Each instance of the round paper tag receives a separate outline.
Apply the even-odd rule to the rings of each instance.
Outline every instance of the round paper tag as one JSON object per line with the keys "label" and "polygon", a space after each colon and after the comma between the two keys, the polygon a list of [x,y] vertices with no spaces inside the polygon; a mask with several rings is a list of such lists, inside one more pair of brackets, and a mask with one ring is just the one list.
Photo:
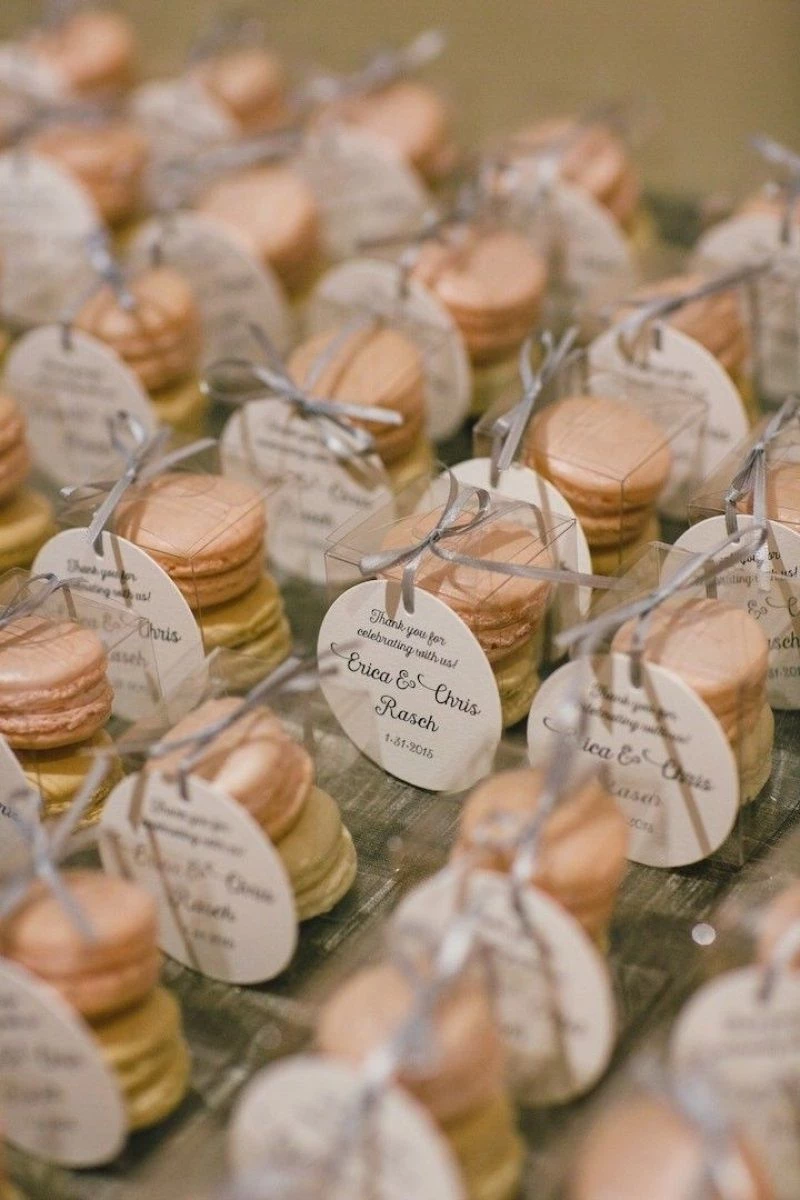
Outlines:
{"label": "round paper tag", "polygon": [[722,845],[735,823],[739,805],[739,780],[735,757],[723,731],[710,709],[677,675],[656,665],[642,662],[642,687],[636,688],[631,681],[630,660],[626,654],[617,653],[569,662],[552,674],[542,685],[533,702],[528,725],[529,758],[533,766],[546,762],[551,755],[562,712],[580,688],[587,725],[579,744],[576,768],[602,764],[608,773],[608,785],[626,817],[629,829],[629,859],[650,866],[681,867],[707,858]]}
{"label": "round paper tag", "polygon": [[322,622],[317,653],[331,657],[336,669],[321,675],[321,688],[335,716],[349,738],[370,759],[391,774],[415,786],[435,791],[465,789],[490,772],[501,734],[501,708],[496,682],[489,662],[471,631],[447,605],[418,587],[415,593],[415,612],[409,615],[402,606],[399,585],[376,580],[354,586],[335,600]]}
{"label": "round paper tag", "polygon": [[375,455],[346,467],[331,454],[315,425],[290,406],[276,399],[249,402],[233,415],[225,427],[220,443],[224,471],[235,476],[244,472],[268,485],[277,484],[276,490],[269,493],[268,550],[271,561],[283,573],[320,585],[326,583],[325,554],[337,529],[354,518],[365,517],[373,506],[392,506],[395,500],[381,461]]}
{"label": "round paper tag", "polygon": [[176,785],[155,772],[129,776],[116,786],[106,802],[99,827],[99,849],[104,870],[134,880],[157,898],[162,950],[186,966],[212,978],[235,984],[254,984],[274,978],[290,963],[297,943],[297,920],[292,886],[277,851],[249,813],[229,796],[198,778],[188,779],[188,800],[182,798]]}
{"label": "round paper tag", "polygon": [[620,395],[627,400],[644,405],[645,411],[667,430],[676,430],[670,446],[673,462],[670,484],[658,502],[661,511],[678,519],[684,519],[687,505],[699,482],[706,479],[725,456],[748,434],[749,422],[741,396],[727,372],[710,352],[692,338],[666,324],[658,323],[659,345],[649,344],[645,366],[628,360],[620,349],[617,331],[612,329],[598,337],[589,348],[590,384],[593,394]]}
{"label": "round paper tag", "polygon": [[284,1177],[294,1171],[306,1182],[296,1192],[296,1200],[307,1200],[316,1179],[319,1194],[329,1200],[347,1200],[371,1194],[387,1200],[465,1200],[465,1194],[450,1149],[426,1111],[409,1095],[394,1086],[382,1093],[361,1131],[357,1123],[364,1095],[364,1082],[356,1070],[345,1063],[304,1055],[262,1070],[248,1085],[238,1103],[229,1128],[229,1156],[235,1172],[263,1171],[269,1185],[269,1166]]}
{"label": "round paper tag", "polygon": [[[478,487],[495,491],[509,499],[535,505],[548,518],[562,518],[576,522],[574,529],[566,533],[559,544],[559,560],[567,568],[585,573],[593,573],[591,555],[585,535],[570,505],[556,488],[531,468],[515,463],[500,475],[496,488],[491,485],[491,460],[486,457],[464,461],[450,469],[459,481]],[[556,629],[570,628],[588,615],[591,602],[591,588],[560,587],[555,604]]]}
{"label": "round paper tag", "polygon": [[29,430],[29,439],[37,466],[58,485],[117,477],[124,463],[112,442],[110,420],[119,410],[132,414],[150,434],[157,428],[152,405],[135,376],[105,344],[74,329],[65,345],[63,328],[52,324],[25,335],[10,351],[4,371],[4,386],[24,410]]}
{"label": "round paper tag", "polygon": [[786,245],[781,242],[781,218],[776,214],[754,213],[735,217],[714,227],[698,243],[692,260],[701,267],[734,268],[771,260],[770,269],[753,281],[757,302],[758,370],[760,387],[770,396],[781,398],[796,390],[800,357],[800,235],[794,230],[791,243]]}
{"label": "round paper tag", "polygon": [[105,1063],[99,1045],[88,1028],[56,992],[13,963],[0,959],[0,1060],[4,1065],[0,1078],[0,1103],[7,1140],[34,1156],[65,1167],[93,1167],[111,1161],[123,1147],[127,1133],[127,1117],[117,1081]]}
{"label": "round paper tag", "polygon": [[449,313],[428,290],[415,280],[409,280],[405,294],[400,297],[398,267],[394,263],[378,260],[358,259],[338,266],[326,273],[312,294],[306,312],[306,319],[311,333],[323,332],[349,315],[351,310],[366,311],[381,316],[415,343],[424,360],[429,434],[436,441],[450,437],[460,429],[468,413],[471,399],[471,368],[463,338]]}
{"label": "round paper tag", "polygon": [[26,152],[16,151],[0,155],[0,255],[3,261],[0,276],[0,311],[18,322],[31,325],[60,320],[94,277],[86,252],[85,240],[102,222],[90,195],[64,170],[55,163]]}
{"label": "round paper tag", "polygon": [[292,318],[280,285],[272,272],[256,260],[239,241],[220,224],[196,214],[180,211],[165,219],[152,219],[140,227],[128,250],[128,261],[136,269],[142,269],[152,262],[154,247],[159,247],[165,263],[178,269],[192,288],[200,310],[203,324],[204,363],[208,364],[223,357],[252,357],[254,345],[250,324],[263,328],[278,351],[283,354],[292,342]]}
{"label": "round paper tag", "polygon": [[147,620],[143,633],[143,645],[137,649],[128,638],[110,655],[108,674],[114,693],[114,713],[125,720],[134,721],[151,714],[159,696],[170,694],[181,680],[196,676],[196,687],[201,688],[205,662],[200,630],[193,614],[181,592],[163,569],[141,549],[128,541],[105,531],[102,536],[102,556],[96,554],[84,528],[63,530],[41,548],[31,569],[35,572],[52,572],[60,578],[81,578],[81,591],[112,604],[120,605]]}
{"label": "round paper tag", "polygon": [[413,233],[418,227],[424,214],[430,210],[431,199],[421,181],[381,139],[362,131],[338,126],[306,137],[298,165],[314,190],[323,213],[324,238],[328,255],[336,260],[350,257],[357,253],[362,242]]}
{"label": "round paper tag", "polygon": [[[768,551],[771,570],[766,588],[762,591],[759,556],[752,554],[715,580],[719,598],[747,611],[757,620],[769,642],[768,699],[772,707],[782,709],[800,709],[800,560],[800,534],[778,522],[768,522]],[[727,535],[725,517],[717,516],[702,521],[690,527],[677,541],[664,562],[662,570],[665,580],[686,563],[686,556],[676,551],[701,553],[720,545]],[[749,515],[739,515],[739,528],[750,529],[755,522]]]}
{"label": "round paper tag", "polygon": [[[589,1090],[606,1070],[613,1050],[616,1030],[615,1004],[607,966],[581,927],[559,904],[534,887],[524,889],[525,926],[516,910],[508,878],[496,872],[476,871],[469,876],[466,905],[478,918],[478,938],[488,954],[498,1023],[508,1051],[510,1076],[516,1097],[525,1105],[540,1106],[563,1103]],[[458,910],[461,882],[456,873],[447,869],[413,890],[400,906],[393,921],[399,930],[429,930],[439,938]]]}
{"label": "round paper tag", "polygon": [[763,971],[753,966],[727,972],[703,987],[688,1003],[677,1020],[672,1039],[672,1057],[679,1066],[707,1068],[719,1082],[734,1121],[738,1122],[759,1151],[770,1172],[778,1200],[795,1200],[800,1172],[800,1143],[797,1136],[797,1114],[800,1101],[800,975],[795,970],[778,975],[769,996],[762,995]]}

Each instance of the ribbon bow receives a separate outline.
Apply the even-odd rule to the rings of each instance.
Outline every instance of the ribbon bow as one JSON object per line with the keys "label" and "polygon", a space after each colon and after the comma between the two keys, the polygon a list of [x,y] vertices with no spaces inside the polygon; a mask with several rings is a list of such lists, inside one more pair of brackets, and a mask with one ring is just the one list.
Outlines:
{"label": "ribbon bow", "polygon": [[581,654],[590,657],[605,637],[630,619],[637,618],[630,652],[632,680],[637,687],[641,685],[641,667],[648,617],[662,603],[685,588],[702,583],[710,584],[732,566],[740,562],[749,554],[756,553],[766,540],[767,532],[765,525],[754,524],[749,529],[732,533],[716,546],[705,552],[693,555],[668,579],[647,595],[564,632],[556,637],[556,644],[563,650],[579,645]]}
{"label": "ribbon bow", "polygon": [[771,264],[769,259],[755,264],[750,264],[718,275],[693,288],[674,296],[658,297],[640,302],[634,298],[624,303],[637,305],[636,310],[617,325],[617,343],[628,362],[635,362],[641,348],[642,338],[654,320],[668,317],[686,305],[749,281],[768,270]]}
{"label": "ribbon bow", "polygon": [[[60,579],[54,573],[41,573],[29,577],[18,589],[0,614],[0,630],[5,628],[19,619],[34,613],[56,592],[80,585],[81,580],[77,578]],[[45,585],[34,595],[29,594],[33,586],[40,583]]]}
{"label": "ribbon bow", "polygon": [[201,385],[206,394],[222,403],[241,404],[260,398],[282,401],[292,405],[301,416],[313,422],[328,450],[339,460],[346,463],[374,452],[374,440],[368,432],[353,425],[352,421],[367,421],[399,427],[403,422],[402,415],[390,409],[316,399],[310,391],[331,362],[357,331],[377,324],[377,318],[358,318],[343,327],[314,362],[304,388],[292,380],[267,335],[259,327],[251,326],[251,333],[259,342],[268,360],[267,365],[260,365],[243,358],[225,358],[210,366]]}
{"label": "ribbon bow", "polygon": [[[726,527],[729,535],[738,531],[737,505],[745,496],[753,494],[752,511],[755,522],[766,526],[767,510],[767,452],[769,447],[777,438],[785,427],[797,416],[800,409],[800,396],[790,396],[770,419],[756,443],[750,448],[740,468],[733,478],[725,496],[725,515]],[[760,560],[760,572],[765,585],[768,589],[770,569],[766,540],[757,553]]]}
{"label": "ribbon bow", "polygon": [[533,371],[530,360],[533,343],[533,334],[528,337],[521,348],[519,356],[519,370],[523,388],[523,398],[506,413],[496,419],[491,428],[492,445],[490,475],[492,486],[497,487],[501,473],[509,469],[516,458],[520,444],[529,424],[537,402],[542,392],[558,371],[574,345],[578,332],[577,326],[568,329],[556,344],[549,330],[541,336],[540,343],[544,351],[544,359],[538,371]]}
{"label": "ribbon bow", "polygon": [[[146,483],[186,459],[214,446],[216,442],[211,438],[203,438],[165,453],[164,448],[171,436],[170,429],[161,429],[149,436],[140,421],[127,411],[119,411],[109,420],[110,434],[113,448],[127,460],[120,479],[61,488],[60,496],[65,500],[79,502],[93,499],[102,495],[104,498],[95,512],[86,535],[98,556],[102,551],[102,533],[124,494],[132,485]],[[123,432],[133,439],[133,447],[126,446],[122,438]]]}
{"label": "ribbon bow", "polygon": [[[17,873],[7,882],[0,895],[0,922],[15,911],[24,900],[33,882],[38,879],[49,889],[80,936],[87,941],[94,941],[94,933],[83,911],[70,892],[59,872],[58,865],[66,851],[68,841],[108,772],[110,764],[110,753],[106,752],[100,754],[87,776],[76,798],[48,835],[37,813],[31,821],[12,811],[12,817],[28,844],[30,852],[30,862],[27,868]],[[37,793],[31,788],[14,794],[11,799],[13,804]]]}
{"label": "ribbon bow", "polygon": [[443,31],[434,29],[422,32],[405,47],[379,51],[360,70],[344,76],[323,75],[311,80],[306,90],[306,99],[312,103],[324,104],[368,94],[381,90],[421,69],[440,56],[446,45],[446,36]]}
{"label": "ribbon bow", "polygon": [[[448,469],[449,487],[448,498],[433,528],[417,542],[401,548],[381,551],[362,557],[358,566],[363,576],[378,575],[397,565],[403,565],[401,591],[404,607],[408,613],[414,613],[414,593],[416,573],[425,555],[430,552],[449,562],[499,574],[583,586],[617,590],[623,586],[619,579],[573,571],[566,568],[536,566],[531,564],[505,563],[462,554],[442,544],[448,539],[471,533],[510,512],[524,506],[517,502],[493,503],[489,492],[482,488],[467,486],[462,490],[455,475]],[[477,512],[467,520],[461,520],[470,504],[477,500]]]}

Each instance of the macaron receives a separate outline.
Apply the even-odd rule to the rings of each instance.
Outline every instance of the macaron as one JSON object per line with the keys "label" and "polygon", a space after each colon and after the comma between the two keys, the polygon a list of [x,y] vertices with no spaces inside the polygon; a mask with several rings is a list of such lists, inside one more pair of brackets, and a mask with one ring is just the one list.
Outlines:
{"label": "macaron", "polygon": [[[204,608],[197,616],[206,652],[222,649],[249,655],[253,658],[257,674],[253,681],[271,671],[290,655],[293,644],[293,637],[278,586],[271,576],[265,574],[246,593],[225,603]],[[241,679],[241,661],[237,666],[237,678]]]}
{"label": "macaron", "polygon": [[197,208],[201,214],[219,222],[234,232],[261,263],[273,269],[289,292],[295,294],[303,290],[316,275],[321,253],[321,218],[318,203],[311,188],[297,171],[285,165],[271,165],[252,168],[227,175],[213,184],[198,201]]}
{"label": "macaron", "polygon": [[55,26],[36,34],[31,43],[32,52],[54,71],[71,95],[85,99],[106,99],[127,90],[133,82],[136,72],[137,44],[133,25],[123,14],[109,9],[77,8]]}
{"label": "macaron", "polygon": [[[492,1102],[503,1087],[505,1055],[486,992],[469,976],[444,993],[433,1015],[433,1039],[431,1052],[418,1062],[402,1067],[396,1078],[443,1126]],[[397,1033],[411,1014],[414,994],[406,974],[388,963],[359,971],[340,987],[322,1008],[317,1025],[317,1044],[323,1053],[358,1064]]]}
{"label": "macaron", "polygon": [[162,987],[157,987],[137,1004],[123,1011],[93,1022],[92,1029],[107,1065],[117,1077],[126,1107],[129,1127],[132,1131],[150,1127],[162,1121],[176,1109],[185,1096],[188,1087],[191,1063],[188,1049],[182,1034],[180,1007],[174,997]]}
{"label": "macaron", "polygon": [[546,406],[533,419],[523,447],[523,460],[556,486],[574,510],[592,551],[620,549],[636,541],[652,518],[658,498],[668,480],[673,460],[666,433],[634,405],[609,396],[570,396]]}
{"label": "macaron", "polygon": [[453,136],[451,111],[438,92],[428,84],[410,79],[401,79],[388,86],[331,106],[327,113],[380,138],[391,146],[400,158],[430,183],[437,183],[454,170],[458,159],[458,152]]}
{"label": "macaron", "polygon": [[141,205],[143,184],[150,153],[149,141],[143,133],[127,121],[116,120],[99,123],[60,123],[48,126],[30,138],[26,144],[36,154],[55,161],[76,179],[92,198],[102,218],[111,226],[117,226],[133,217]]}
{"label": "macaron", "polygon": [[483,366],[495,363],[515,353],[536,323],[547,282],[546,264],[526,238],[509,230],[486,231],[465,226],[454,231],[448,243],[430,242],[423,246],[413,270],[413,277],[427,288],[449,312],[461,332],[473,365]]}
{"label": "macaron", "polygon": [[0,573],[16,568],[26,568],[32,564],[39,550],[57,531],[53,506],[44,495],[32,489],[22,488],[0,506]]}
{"label": "macaron", "polygon": [[[598,776],[560,800],[547,819],[541,831],[534,872],[529,881],[561,904],[596,942],[604,944],[619,889],[627,867],[628,827],[624,815]],[[509,874],[516,856],[512,841],[532,822],[539,810],[545,774],[539,769],[523,768],[501,772],[480,783],[471,793],[462,809],[458,837],[454,850],[456,857],[468,854],[477,867]]]}
{"label": "macaron", "polygon": [[[703,1195],[704,1200],[727,1200],[734,1196],[755,1200],[773,1200],[773,1192],[763,1167],[745,1139],[737,1132],[732,1137],[729,1146],[713,1148],[705,1144],[700,1131],[666,1101],[654,1096],[637,1095],[616,1104],[602,1112],[578,1151],[565,1195],[567,1200],[652,1200],[675,1200]],[[719,1184],[708,1179],[707,1170],[713,1153]]]}
{"label": "macaron", "polygon": [[264,542],[267,520],[259,490],[246,483],[223,476],[168,472],[127,493],[118,506],[115,515],[115,532],[145,550],[168,574],[193,609],[201,611],[242,596],[257,584],[264,574]]}
{"label": "macaron", "polygon": [[351,835],[342,822],[338,806],[328,793],[317,787],[313,787],[296,822],[276,844],[276,848],[288,873],[295,895],[298,920],[305,921],[328,912],[344,897],[354,883],[357,869],[357,857]]}
{"label": "macaron", "polygon": [[[409,457],[417,455],[420,442],[424,442],[426,417],[424,364],[416,346],[400,332],[377,322],[355,331],[340,346],[332,357],[328,352],[333,342],[341,338],[341,330],[330,330],[303,343],[293,352],[288,364],[288,372],[298,384],[310,388],[314,396],[327,400],[338,400],[353,405],[367,405],[398,413],[404,419],[399,426],[364,421],[358,423],[373,437],[376,452],[386,467],[404,463]],[[324,370],[317,369],[324,362]]]}
{"label": "macaron", "polygon": [[14,961],[56,989],[72,1008],[91,1021],[132,1008],[156,987],[162,961],[157,946],[157,909],[151,895],[136,885],[95,870],[62,870],[62,879],[92,930],[92,941],[83,938],[54,894],[42,883],[33,884],[23,904],[0,923],[0,939],[3,956]]}
{"label": "macaron", "polygon": [[524,1145],[516,1130],[516,1116],[505,1093],[499,1091],[481,1107],[444,1124],[444,1132],[459,1165],[469,1200],[514,1200],[518,1195],[525,1154]]}
{"label": "macaron", "polygon": [[276,127],[287,118],[286,95],[286,74],[280,60],[266,49],[256,46],[241,46],[212,57],[198,64],[193,73],[211,97],[235,122],[243,134],[250,135]]}
{"label": "macaron", "polygon": [[[41,794],[43,817],[54,820],[70,807],[95,761],[94,752],[98,750],[113,750],[113,740],[105,730],[101,730],[77,746],[69,746],[48,750],[17,750],[16,755],[28,780]],[[121,760],[115,755],[110,760],[108,773],[97,789],[80,822],[82,828],[90,826],[99,819],[106,799],[123,776]]]}
{"label": "macaron", "polygon": [[27,478],[31,468],[31,457],[26,438],[26,428],[25,421],[15,400],[9,394],[0,392],[0,513],[2,513],[2,505],[18,493]]}
{"label": "macaron", "polygon": [[0,731],[13,749],[34,750],[62,747],[91,738],[111,716],[112,692],[107,675],[108,659],[103,644],[94,632],[70,621],[56,620],[34,614],[18,618],[0,630]]}

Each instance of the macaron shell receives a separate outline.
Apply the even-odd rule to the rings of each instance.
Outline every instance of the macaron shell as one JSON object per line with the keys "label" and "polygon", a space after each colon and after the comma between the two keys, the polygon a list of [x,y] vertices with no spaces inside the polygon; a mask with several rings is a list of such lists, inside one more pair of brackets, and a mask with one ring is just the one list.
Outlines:
{"label": "macaron shell", "polygon": [[407,78],[345,104],[342,109],[344,120],[390,142],[401,158],[427,178],[436,178],[441,172],[436,169],[442,161],[452,160],[453,152],[450,131],[450,111],[433,87]]}
{"label": "macaron shell", "polygon": [[135,69],[136,40],[132,25],[124,15],[108,10],[90,9],[73,12],[67,20],[54,29],[36,35],[31,44],[35,54],[45,60],[64,81],[73,93],[90,98],[99,93],[123,90],[132,84]]}
{"label": "macaron shell", "polygon": [[[79,745],[40,751],[16,750],[16,756],[29,782],[41,792],[45,818],[53,818],[66,811],[74,799],[95,762],[94,751],[113,749],[113,739],[103,729]],[[99,818],[104,801],[123,776],[121,760],[115,756],[111,759],[109,772],[97,790],[81,821],[81,828],[90,825]]]}
{"label": "macaron shell", "polygon": [[206,417],[209,406],[209,400],[201,390],[199,376],[191,375],[169,386],[151,392],[150,396],[159,424],[167,425],[176,431],[187,436],[200,437],[206,433]]}
{"label": "macaron shell", "polygon": [[26,442],[20,437],[19,442],[0,452],[0,505],[11,499],[20,489],[25,482],[30,471],[32,462],[30,451]]}
{"label": "macaron shell", "polygon": [[505,1093],[499,1092],[479,1108],[444,1125],[443,1131],[458,1162],[469,1200],[511,1200],[518,1195],[525,1154],[524,1145],[516,1130],[516,1115]]}
{"label": "macaron shell", "polygon": [[286,75],[280,60],[263,48],[257,46],[233,48],[201,64],[195,71],[196,76],[216,102],[223,106],[237,122],[243,132],[249,133],[275,125],[284,113],[284,93],[286,85]]}
{"label": "macaron shell", "polygon": [[746,725],[741,739],[736,747],[740,778],[740,805],[748,804],[757,797],[767,782],[772,772],[772,753],[774,741],[774,717],[770,705],[766,703],[762,706],[759,716],[752,725]]}
{"label": "macaron shell", "polygon": [[298,920],[303,922],[328,913],[349,891],[355,880],[357,872],[357,855],[352,838],[348,830],[343,827],[337,844],[336,851],[329,868],[319,881],[298,891],[295,897]]}
{"label": "macaron shell", "polygon": [[70,172],[91,195],[106,221],[116,223],[129,217],[136,209],[141,197],[141,188],[150,153],[148,139],[134,125],[119,121],[102,124],[65,124],[50,125],[32,137],[28,144],[35,153],[54,160]]}
{"label": "macaron shell", "polygon": [[619,572],[628,564],[634,561],[639,554],[646,549],[651,542],[662,540],[661,535],[661,526],[658,514],[652,511],[647,524],[632,541],[607,547],[591,547],[592,569],[595,573],[602,575],[612,575]]}
{"label": "macaron shell", "polygon": [[276,842],[276,847],[296,893],[315,885],[325,876],[337,859],[343,826],[338,806],[328,793],[315,786],[310,790],[299,816],[285,835]]}

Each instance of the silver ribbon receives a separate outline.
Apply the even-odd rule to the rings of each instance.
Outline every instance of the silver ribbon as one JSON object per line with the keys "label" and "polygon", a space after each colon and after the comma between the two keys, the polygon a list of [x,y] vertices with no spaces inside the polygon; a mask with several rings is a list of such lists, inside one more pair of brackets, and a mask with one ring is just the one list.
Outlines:
{"label": "silver ribbon", "polygon": [[[767,514],[767,450],[789,423],[796,418],[800,409],[800,396],[790,396],[769,420],[760,437],[749,450],[741,466],[732,479],[724,499],[726,528],[730,535],[738,530],[738,518],[737,505],[745,496],[752,495],[752,515],[757,523],[766,526]],[[757,552],[763,584],[768,590],[771,571],[766,540]]]}
{"label": "silver ribbon", "polygon": [[500,475],[510,467],[516,458],[519,447],[532,417],[537,402],[542,392],[558,371],[574,345],[578,334],[578,328],[574,326],[565,332],[556,344],[549,330],[541,336],[540,343],[544,352],[544,358],[538,371],[534,372],[530,361],[534,338],[530,334],[521,348],[519,356],[519,370],[523,388],[523,397],[515,406],[495,420],[490,430],[492,442],[490,477],[493,488],[498,485]]}
{"label": "silver ribbon", "polygon": [[648,348],[642,342],[653,321],[667,317],[688,304],[716,294],[752,280],[769,269],[771,262],[768,260],[734,269],[708,279],[704,283],[675,296],[657,297],[651,300],[638,301],[635,297],[622,302],[623,306],[634,303],[638,306],[635,311],[616,326],[618,347],[629,362],[641,361]]}
{"label": "silver ribbon", "polygon": [[[0,610],[0,629],[4,629],[21,618],[35,613],[55,592],[80,586],[81,582],[80,578],[61,579],[52,573],[42,573],[29,577],[18,589],[7,605]],[[45,585],[33,595],[29,594],[32,587],[40,583]]]}
{"label": "silver ribbon", "polygon": [[591,657],[605,637],[630,619],[637,618],[630,652],[632,681],[636,687],[641,686],[641,667],[649,616],[665,601],[685,588],[704,583],[708,584],[749,555],[757,552],[766,539],[767,531],[765,526],[755,524],[746,530],[736,531],[706,552],[692,555],[672,576],[647,595],[557,635],[556,644],[564,651],[578,645],[582,656]]}
{"label": "silver ribbon", "polygon": [[405,47],[383,50],[375,54],[362,69],[344,76],[321,75],[311,80],[301,94],[300,100],[307,103],[323,105],[368,94],[382,90],[399,80],[413,74],[440,56],[445,49],[447,38],[442,30],[433,29],[422,32]]}
{"label": "silver ribbon", "polygon": [[251,325],[251,333],[259,342],[268,360],[267,365],[259,365],[248,359],[227,357],[209,366],[201,386],[206,395],[218,401],[229,404],[245,404],[256,399],[278,400],[289,404],[303,417],[313,422],[329,452],[339,460],[346,463],[374,452],[374,440],[368,432],[354,425],[353,421],[366,421],[395,426],[403,424],[403,415],[390,409],[317,399],[310,391],[327,366],[357,331],[377,324],[377,318],[357,318],[343,327],[312,365],[308,383],[304,388],[292,380],[263,329]]}
{"label": "silver ribbon", "polygon": [[[429,553],[450,562],[503,575],[614,590],[622,587],[621,581],[615,578],[578,572],[563,568],[499,562],[459,553],[442,544],[445,540],[471,533],[517,509],[528,507],[517,501],[493,504],[489,491],[468,485],[462,489],[456,476],[448,469],[449,485],[448,498],[434,527],[419,541],[402,548],[382,551],[363,556],[358,568],[365,577],[380,574],[395,566],[403,565],[401,591],[404,607],[408,613],[414,613],[414,594],[416,573],[425,555]],[[467,520],[461,521],[469,505],[477,501],[477,512]]]}
{"label": "silver ribbon", "polygon": [[[11,815],[29,846],[31,859],[28,868],[17,873],[6,882],[0,894],[0,921],[11,915],[25,899],[33,882],[38,879],[52,893],[72,925],[85,941],[94,941],[94,933],[85,914],[70,892],[58,869],[58,864],[66,852],[69,839],[109,771],[111,752],[106,751],[100,754],[86,777],[78,795],[50,833],[46,832],[37,814],[31,821],[15,814]],[[30,795],[35,795],[35,789],[31,788],[12,798],[21,800]]]}
{"label": "silver ribbon", "polygon": [[[61,489],[60,495],[64,500],[78,502],[104,497],[95,512],[86,533],[87,538],[98,555],[102,552],[102,533],[124,494],[131,486],[148,482],[186,459],[214,446],[215,439],[203,438],[164,454],[164,449],[172,435],[170,429],[160,429],[150,437],[138,419],[126,411],[119,411],[109,421],[111,441],[114,449],[127,460],[120,479],[65,487]],[[132,447],[123,442],[123,433],[133,440]]]}

